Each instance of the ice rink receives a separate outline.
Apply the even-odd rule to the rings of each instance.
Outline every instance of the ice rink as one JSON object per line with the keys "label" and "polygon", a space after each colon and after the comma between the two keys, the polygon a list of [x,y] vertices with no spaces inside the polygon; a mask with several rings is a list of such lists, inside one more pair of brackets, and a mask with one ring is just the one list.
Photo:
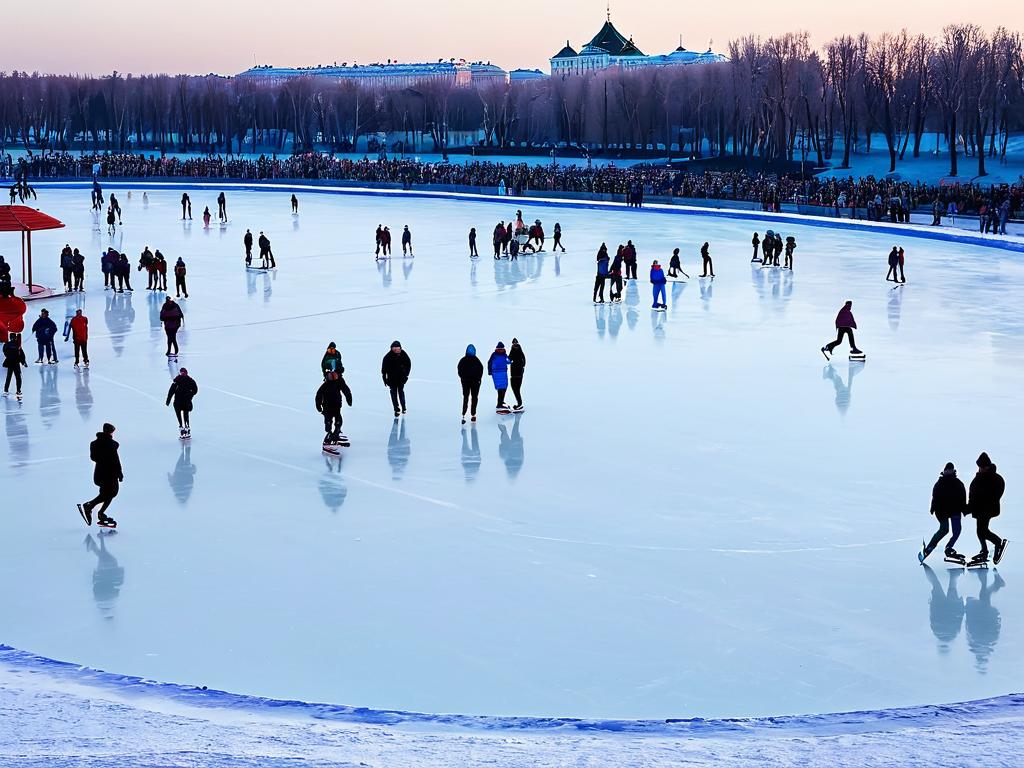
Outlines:
{"label": "ice rink", "polygon": [[[794,273],[750,265],[750,223],[719,218],[517,204],[300,193],[301,214],[290,215],[288,191],[228,192],[229,224],[203,229],[202,208],[216,212],[216,190],[191,190],[194,221],[180,221],[179,190],[117,190],[125,225],[112,239],[90,214],[88,190],[40,189],[38,205],[68,227],[35,235],[36,278],[59,286],[58,254],[65,241],[87,253],[86,294],[29,303],[28,323],[46,306],[59,325],[80,305],[90,319],[91,370],[72,371],[70,343],[59,342],[60,366],[29,366],[23,402],[0,401],[8,451],[0,476],[8,526],[0,573],[0,643],[107,671],[265,696],[427,712],[603,718],[732,717],[828,712],[970,700],[1024,689],[1024,620],[1012,607],[1024,545],[1019,518],[1022,466],[1020,393],[1024,387],[1024,265],[1021,254],[929,240],[761,222],[798,239]],[[968,484],[982,449],[996,462],[1009,488],[994,529],[1012,540],[998,573],[947,570],[938,551],[922,569],[915,553],[935,526],[927,511],[931,486],[947,460]],[[189,263],[180,362],[198,382],[191,443],[183,446],[164,398],[171,378],[157,313],[164,296],[145,290],[145,274],[133,271],[134,294],[103,291],[98,256],[110,243],[136,261],[144,245]],[[528,356],[522,416],[495,416],[493,387],[484,380],[479,423],[460,427],[456,364],[470,342],[483,357],[516,335]],[[115,535],[84,527],[74,504],[94,495],[87,446],[105,420],[116,424],[126,481],[110,513],[121,523]],[[355,403],[343,413],[352,444],[339,459],[321,455],[322,422],[313,405],[323,350],[331,339],[340,347]],[[560,221],[568,252],[493,261],[489,232],[519,208],[550,230]],[[620,307],[591,305],[595,250],[629,238],[639,247],[639,276]],[[379,363],[396,338],[413,358],[407,417],[394,422]],[[851,298],[867,363],[849,363],[843,350],[827,365],[818,348],[833,337],[835,313]],[[679,246],[690,281],[668,285],[668,312],[652,313],[647,268]],[[280,269],[269,275],[244,270],[242,237],[247,227],[270,236]],[[887,252],[897,242],[907,250],[906,286],[884,282]],[[397,250],[391,262],[374,263],[373,230],[389,224]],[[710,241],[717,278],[697,280],[700,244]],[[402,260],[398,236],[409,224],[416,257]],[[479,232],[480,260],[466,258],[469,226]],[[957,549],[978,551],[969,518]],[[8,235],[0,250],[16,264],[18,240]]]}

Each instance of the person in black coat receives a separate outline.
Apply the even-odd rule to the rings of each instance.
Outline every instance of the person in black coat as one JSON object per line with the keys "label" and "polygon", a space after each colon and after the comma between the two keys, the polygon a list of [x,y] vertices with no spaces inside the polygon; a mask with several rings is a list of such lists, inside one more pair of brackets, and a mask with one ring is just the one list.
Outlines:
{"label": "person in black coat", "polygon": [[888,256],[888,266],[889,268],[886,277],[886,281],[898,282],[898,278],[897,271],[899,263],[898,250],[897,246],[893,246]]}
{"label": "person in black coat", "polygon": [[759,248],[761,240],[758,233],[754,231],[751,242],[753,249],[753,255],[751,261],[752,263],[761,261],[761,258],[759,256]]}
{"label": "person in black coat", "polygon": [[939,522],[939,527],[928,543],[923,548],[921,560],[923,561],[949,532],[952,524],[952,535],[945,547],[945,557],[952,559],[962,558],[954,547],[961,532],[961,517],[967,513],[967,498],[965,486],[957,477],[953,463],[949,462],[945,466],[937,481],[933,486],[930,511]]}
{"label": "person in black coat", "polygon": [[251,232],[248,228],[243,238],[243,243],[245,251],[245,262],[247,266],[251,265],[252,257],[253,237]]}
{"label": "person in black coat", "polygon": [[351,390],[338,372],[328,370],[325,374],[325,379],[319,388],[315,396],[315,404],[317,411],[323,415],[325,426],[324,445],[335,445],[341,442],[342,410],[342,398],[351,408],[353,401]]}
{"label": "person in black coat", "polygon": [[53,364],[58,363],[54,342],[58,329],[54,322],[49,316],[48,310],[43,309],[31,329],[32,333],[36,336],[38,349],[38,358],[36,363],[41,364],[46,357],[46,362]]}
{"label": "person in black coat", "polygon": [[99,526],[116,527],[116,521],[104,514],[119,491],[119,485],[124,479],[123,472],[118,453],[119,444],[112,438],[116,428],[111,423],[104,423],[102,431],[96,434],[96,438],[90,445],[90,458],[95,464],[93,480],[99,490],[97,496],[91,500],[78,505],[79,511],[88,525],[92,525],[92,511],[97,508]]}
{"label": "person in black coat", "polygon": [[21,398],[22,376],[21,367],[27,367],[27,361],[22,347],[20,334],[12,333],[2,347],[3,359],[2,366],[7,369],[3,391],[5,396],[9,394],[9,387],[13,376],[16,383],[16,396]]}
{"label": "person in black coat", "polygon": [[992,463],[987,453],[982,451],[976,462],[979,470],[970,484],[968,506],[969,513],[977,520],[977,535],[982,548],[974,560],[988,561],[988,541],[994,544],[994,563],[999,564],[1008,540],[1000,537],[989,530],[990,520],[1000,514],[1000,501],[1005,489],[1005,482],[996,470],[996,465]]}
{"label": "person in black coat", "polygon": [[411,359],[403,349],[399,341],[395,340],[391,343],[390,351],[382,358],[381,373],[384,384],[389,388],[396,418],[407,412],[404,388],[411,371]]}
{"label": "person in black coat", "polygon": [[472,344],[468,344],[466,354],[460,360],[457,366],[457,371],[462,387],[462,415],[461,422],[465,425],[467,409],[469,409],[471,420],[475,423],[479,393],[484,373],[483,365],[476,354],[476,347]]}
{"label": "person in black coat", "polygon": [[517,338],[513,338],[511,344],[511,348],[508,355],[510,363],[510,384],[516,403],[511,410],[518,411],[523,410],[523,404],[521,390],[526,364],[526,356]]}
{"label": "person in black coat", "polygon": [[182,439],[190,438],[190,413],[193,408],[192,400],[198,392],[198,387],[195,381],[190,377],[186,368],[181,367],[178,375],[173,380],[168,391],[165,405],[171,405],[173,398],[173,406]]}

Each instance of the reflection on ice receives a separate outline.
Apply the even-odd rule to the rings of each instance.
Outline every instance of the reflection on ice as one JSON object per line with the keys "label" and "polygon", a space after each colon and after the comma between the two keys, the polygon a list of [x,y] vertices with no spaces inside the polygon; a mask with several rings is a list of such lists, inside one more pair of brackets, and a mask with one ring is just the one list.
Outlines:
{"label": "reflection on ice", "polygon": [[520,430],[520,422],[523,415],[518,413],[513,415],[513,425],[510,433],[504,420],[498,422],[499,433],[499,456],[505,465],[508,477],[514,480],[522,468],[524,461],[524,442]]}
{"label": "reflection on ice", "polygon": [[824,366],[822,375],[823,379],[830,381],[835,389],[835,405],[838,412],[841,416],[845,416],[850,406],[852,399],[852,389],[854,377],[864,369],[864,364],[857,362],[850,362],[847,368],[845,379],[835,369],[834,363],[830,361]]}
{"label": "reflection on ice", "polygon": [[[977,672],[984,674],[1000,637],[1002,623],[999,610],[991,603],[992,596],[1006,585],[997,570],[973,569],[973,577],[958,566],[947,568],[947,582],[944,588],[932,568],[926,564],[922,567],[931,586],[929,601],[929,615],[931,629],[937,641],[940,654],[949,654],[965,620],[967,646],[974,656]],[[959,580],[964,577],[979,579],[979,589],[977,597],[967,595],[966,602],[959,592]]]}
{"label": "reflection on ice", "polygon": [[119,566],[117,559],[107,550],[107,541],[117,534],[113,531],[100,531],[96,537],[98,543],[91,534],[87,535],[84,542],[87,550],[96,556],[97,560],[92,577],[92,585],[93,597],[102,616],[106,619],[114,619],[114,608],[124,581],[125,569]]}
{"label": "reflection on ice", "polygon": [[332,456],[324,454],[325,471],[321,474],[317,484],[323,503],[332,512],[337,513],[344,503],[348,493],[348,489],[342,473],[343,458],[339,456]]}
{"label": "reflection on ice", "polygon": [[464,425],[461,431],[461,463],[463,467],[466,483],[472,482],[478,475],[481,463],[481,452],[476,424],[472,424],[468,430]]}
{"label": "reflection on ice", "polygon": [[[45,365],[38,366],[41,384],[40,388],[39,403],[43,425],[51,429],[59,416],[61,403],[57,387],[58,372],[57,366]],[[66,365],[66,362],[61,364]]]}
{"label": "reflection on ice", "polygon": [[76,407],[83,421],[87,421],[91,416],[93,404],[93,397],[90,389],[89,380],[89,369],[84,368],[80,368],[75,371],[76,386],[75,387],[75,397]]}
{"label": "reflection on ice", "polygon": [[980,673],[986,672],[991,655],[1000,637],[1001,619],[999,610],[991,604],[991,597],[1005,586],[1005,582],[996,570],[992,575],[992,587],[988,586],[990,575],[988,569],[981,568],[974,571],[980,582],[978,597],[967,597],[965,614],[968,646],[975,657],[977,668]]}
{"label": "reflection on ice", "polygon": [[195,481],[196,468],[191,459],[191,445],[186,441],[182,441],[181,452],[172,471],[167,474],[168,482],[174,496],[180,505],[186,505],[192,493]]}
{"label": "reflection on ice", "polygon": [[411,449],[411,443],[407,435],[406,418],[396,418],[393,423],[390,432],[387,445],[387,458],[392,470],[392,479],[397,480],[401,479],[409,460]]}

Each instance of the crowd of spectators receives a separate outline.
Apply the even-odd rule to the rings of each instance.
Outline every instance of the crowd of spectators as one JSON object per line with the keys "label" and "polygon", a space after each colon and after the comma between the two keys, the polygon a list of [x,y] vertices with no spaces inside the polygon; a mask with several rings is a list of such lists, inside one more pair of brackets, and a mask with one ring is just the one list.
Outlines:
{"label": "crowd of spectators", "polygon": [[755,202],[766,210],[779,210],[782,204],[800,204],[838,215],[852,214],[882,219],[897,209],[901,220],[913,209],[932,209],[938,203],[944,211],[955,210],[961,215],[973,215],[1008,201],[1011,218],[1019,218],[1024,204],[1024,185],[938,184],[872,177],[806,178],[742,171],[708,171],[696,173],[651,165],[620,167],[612,165],[559,165],[473,161],[461,163],[415,161],[411,159],[351,159],[316,153],[281,156],[191,156],[185,157],[126,154],[73,155],[66,153],[53,153],[14,160],[9,154],[0,158],[0,169],[7,178],[24,179],[63,178],[167,178],[259,180],[314,179],[400,184],[404,187],[432,185],[490,188],[514,195],[524,191],[609,194],[630,199],[663,196]]}

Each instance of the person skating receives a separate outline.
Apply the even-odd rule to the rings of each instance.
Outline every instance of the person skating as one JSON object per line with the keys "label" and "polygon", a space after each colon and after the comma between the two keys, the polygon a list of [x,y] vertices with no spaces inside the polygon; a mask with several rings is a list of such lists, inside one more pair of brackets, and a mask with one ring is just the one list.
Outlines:
{"label": "person skating", "polygon": [[670,264],[667,276],[674,279],[678,277],[679,273],[688,279],[689,275],[682,270],[680,255],[680,250],[678,247],[673,249],[672,255],[670,259]]}
{"label": "person skating", "polygon": [[324,355],[321,361],[321,370],[324,376],[330,373],[338,373],[339,375],[344,373],[344,368],[340,351],[338,350],[335,342],[331,341],[328,345]]}
{"label": "person skating", "polygon": [[167,270],[168,266],[165,258],[159,249],[156,249],[154,257],[154,266],[156,274],[156,290],[167,292]]}
{"label": "person skating", "polygon": [[131,265],[126,254],[120,253],[116,267],[116,273],[119,287],[118,292],[122,293],[126,290],[133,293],[133,289],[130,283],[131,269]]}
{"label": "person skating", "polygon": [[258,243],[260,254],[262,268],[267,269],[272,268],[276,268],[276,260],[272,251],[271,243],[268,237],[261,231],[258,239]]}
{"label": "person skating", "polygon": [[622,253],[624,249],[620,244],[609,268],[608,281],[610,284],[610,294],[609,298],[611,303],[620,303],[622,300],[623,276],[622,278],[623,260]]}
{"label": "person skating", "polygon": [[508,386],[508,369],[510,362],[506,352],[505,345],[499,341],[489,358],[487,365],[487,373],[491,376],[497,395],[496,412],[509,412],[510,410],[504,401]]}
{"label": "person skating", "polygon": [[54,343],[54,339],[58,331],[56,324],[49,316],[48,310],[42,309],[39,316],[34,323],[31,330],[37,340],[38,354],[37,364],[43,364],[45,359],[46,364],[56,364],[58,361]]}
{"label": "person skating", "polygon": [[353,402],[351,390],[339,372],[335,371],[330,371],[325,374],[325,379],[318,389],[315,396],[315,406],[318,412],[323,415],[325,429],[324,446],[341,445],[348,446],[350,441],[340,432],[343,423],[342,410],[343,398],[350,408]]}
{"label": "person skating", "polygon": [[793,271],[793,257],[796,245],[795,237],[787,235],[785,243],[785,255],[784,268],[787,268]]}
{"label": "person skating", "polygon": [[66,292],[71,292],[73,283],[73,273],[72,250],[69,244],[66,244],[62,250],[60,256],[59,263],[62,273],[63,284]]}
{"label": "person skating", "polygon": [[769,266],[771,263],[772,252],[774,244],[774,231],[769,229],[765,233],[761,243],[762,253],[762,267]]}
{"label": "person skating", "polygon": [[989,527],[991,519],[1000,515],[1000,502],[1005,489],[1005,481],[997,472],[997,468],[986,452],[982,452],[976,462],[978,470],[970,485],[967,507],[969,513],[975,518],[977,526],[977,535],[981,548],[978,554],[973,557],[969,564],[979,564],[988,562],[988,542],[994,545],[993,563],[999,565],[1008,541],[992,532]]}
{"label": "person skating", "polygon": [[753,249],[753,253],[751,263],[761,262],[761,259],[759,255],[759,247],[761,241],[759,235],[756,231],[753,234],[751,242]]}
{"label": "person skating", "polygon": [[407,256],[413,256],[412,242],[411,233],[407,224],[405,225],[401,236],[401,240],[403,253],[403,257]]}
{"label": "person skating", "polygon": [[168,294],[161,308],[159,318],[164,327],[167,343],[166,357],[176,360],[179,350],[177,339],[177,333],[184,321],[184,316],[180,307]]}
{"label": "person skating", "polygon": [[945,547],[945,560],[965,564],[965,558],[954,549],[961,532],[961,517],[967,513],[967,498],[965,486],[957,477],[954,463],[948,462],[933,487],[930,508],[930,513],[934,515],[939,524],[939,528],[927,543],[924,543],[918,557],[922,564],[942,539],[952,530],[952,535]]}
{"label": "person skating", "polygon": [[226,204],[226,197],[222,190],[217,197],[218,209],[218,220],[223,223],[227,223]]}
{"label": "person skating", "polygon": [[89,368],[88,343],[88,318],[83,314],[83,310],[79,308],[71,318],[65,323],[64,336],[66,342],[70,338],[73,344],[74,354],[74,368],[79,369],[81,361],[85,368]]}
{"label": "person skating", "polygon": [[245,263],[247,266],[251,265],[252,257],[253,237],[251,232],[248,228],[243,238],[243,243],[245,251]]}
{"label": "person skating", "polygon": [[596,260],[597,264],[597,270],[593,292],[593,303],[604,303],[604,286],[609,274],[609,258],[606,244],[602,243],[597,254]]}
{"label": "person skating", "polygon": [[298,199],[294,192],[291,196],[291,210],[292,214],[298,214]]}
{"label": "person skating", "polygon": [[84,292],[84,283],[85,261],[84,255],[80,253],[78,248],[73,249],[72,258],[73,291],[78,292]]}
{"label": "person skating", "polygon": [[517,338],[512,338],[511,347],[508,354],[510,365],[510,384],[516,403],[511,410],[518,412],[524,409],[521,390],[526,366],[526,356]]}
{"label": "person skating", "polygon": [[631,240],[627,240],[627,244],[623,248],[623,258],[626,268],[626,280],[637,280],[637,252],[635,247]]}
{"label": "person skating", "polygon": [[531,228],[530,235],[533,240],[537,243],[536,252],[540,252],[544,251],[545,233],[541,222],[538,218]]}
{"label": "person skating", "polygon": [[121,210],[119,202],[112,191],[109,198],[110,202],[110,206],[116,215],[119,226],[122,222],[121,217]]}
{"label": "person skating", "polygon": [[493,252],[493,258],[498,261],[501,257],[501,253],[502,245],[505,233],[504,221],[501,221],[495,226],[492,237]]}
{"label": "person skating", "polygon": [[101,432],[96,433],[96,438],[90,445],[90,458],[95,464],[93,480],[98,489],[97,497],[78,505],[78,511],[87,525],[92,525],[92,514],[95,509],[98,516],[98,526],[113,528],[117,525],[115,520],[105,514],[114,498],[119,494],[119,484],[125,480],[118,453],[119,444],[113,439],[115,428],[111,423],[104,423]]}
{"label": "person skating", "polygon": [[208,229],[210,225],[212,219],[212,215],[210,211],[208,206],[205,206],[203,212],[202,217],[204,228]]}
{"label": "person skating", "polygon": [[826,359],[830,359],[830,355],[836,346],[842,342],[844,335],[848,336],[850,345],[850,353],[856,355],[861,355],[864,353],[856,347],[853,331],[858,328],[852,312],[852,301],[847,300],[838,313],[835,322],[835,326],[837,329],[837,337],[835,341],[830,342],[821,348],[822,353],[825,355]]}
{"label": "person skating", "polygon": [[396,419],[402,414],[406,413],[406,402],[404,388],[411,372],[411,359],[402,347],[400,341],[396,340],[392,342],[389,352],[382,358],[381,373],[384,384],[390,391],[391,399]]}
{"label": "person skating", "polygon": [[379,259],[381,252],[383,240],[383,227],[380,223],[375,231],[375,258]]}
{"label": "person skating", "polygon": [[112,208],[108,207],[106,217],[107,226],[109,235],[114,235],[116,230],[116,221],[115,214]]}
{"label": "person skating", "polygon": [[176,297],[180,298],[184,293],[184,298],[189,298],[186,282],[187,268],[182,257],[179,256],[174,267],[174,271],[176,290]]}
{"label": "person skating", "polygon": [[192,220],[192,214],[191,203],[189,195],[183,192],[181,199],[182,213],[182,220],[185,220],[187,215],[188,220]]}
{"label": "person skating", "polygon": [[154,266],[154,256],[146,244],[140,256],[137,268],[140,271],[145,270],[147,273],[147,290],[155,290],[156,278],[156,272]]}
{"label": "person skating", "polygon": [[888,255],[888,271],[886,277],[886,281],[898,282],[898,277],[897,273],[899,261],[898,248],[894,245]]}
{"label": "person skating", "polygon": [[470,258],[478,258],[479,254],[477,248],[477,235],[475,227],[472,227],[469,232],[468,238],[469,246],[469,254]]}
{"label": "person skating", "polygon": [[667,308],[666,299],[666,285],[667,279],[659,263],[656,259],[651,265],[650,274],[650,281],[652,285],[652,308],[657,310]]}
{"label": "person skating", "polygon": [[117,264],[119,260],[117,252],[112,248],[108,248],[101,257],[101,271],[104,276],[104,290],[111,289],[116,290],[116,278]]}
{"label": "person skating", "polygon": [[714,277],[713,264],[709,251],[709,243],[705,241],[700,250],[702,259],[703,271],[700,277]]}
{"label": "person skating", "polygon": [[897,261],[900,275],[900,282],[901,284],[906,282],[904,270],[905,260],[905,251],[901,246],[898,250],[898,257]]}
{"label": "person skating", "polygon": [[457,372],[462,388],[462,401],[461,422],[465,425],[468,412],[472,421],[476,422],[476,418],[479,394],[483,376],[483,365],[477,356],[474,344],[469,344],[466,349],[465,355],[461,358],[457,366]]}
{"label": "person skating", "polygon": [[556,222],[553,229],[553,243],[552,252],[556,251],[560,248],[563,253],[566,251],[562,242],[562,229],[560,223]]}
{"label": "person skating", "polygon": [[173,380],[167,393],[165,405],[171,405],[173,400],[173,407],[178,424],[181,439],[187,439],[191,437],[190,414],[193,409],[193,399],[198,392],[198,387],[195,381],[190,377],[186,368],[179,368],[179,373]]}
{"label": "person skating", "polygon": [[14,378],[16,387],[16,397],[20,400],[22,396],[22,368],[28,365],[22,346],[20,333],[10,333],[8,339],[2,346],[3,361],[2,366],[7,369],[3,392],[5,397],[9,395],[9,389],[12,378]]}
{"label": "person skating", "polygon": [[773,247],[773,266],[778,267],[780,266],[779,258],[783,251],[784,246],[781,234],[775,232]]}

